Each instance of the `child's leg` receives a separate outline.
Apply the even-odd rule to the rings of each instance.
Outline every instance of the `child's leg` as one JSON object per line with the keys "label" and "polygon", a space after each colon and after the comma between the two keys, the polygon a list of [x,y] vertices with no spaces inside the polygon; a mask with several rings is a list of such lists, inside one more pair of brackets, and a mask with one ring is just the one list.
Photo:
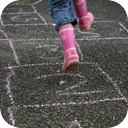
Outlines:
{"label": "child's leg", "polygon": [[55,28],[56,31],[58,31],[61,26],[67,23],[72,22],[70,23],[74,26],[77,24],[78,20],[78,19],[75,13],[73,8],[72,7],[72,0],[49,0],[49,5],[50,9],[49,12],[53,19],[56,25]]}
{"label": "child's leg", "polygon": [[63,71],[67,71],[76,70],[78,67],[79,61],[79,57],[76,48],[75,40],[74,35],[74,30],[73,26],[77,24],[78,18],[77,18],[75,13],[72,7],[72,1],[70,0],[51,0],[49,1],[50,11],[49,11],[56,25],[55,28],[55,30],[59,32],[59,37],[60,35],[61,40],[64,50],[65,54],[64,61],[62,68]]}
{"label": "child's leg", "polygon": [[93,23],[94,19],[94,17],[92,13],[88,12],[87,13],[87,9],[86,0],[72,0],[74,5],[75,11],[76,9],[76,14],[79,19],[78,25],[79,25],[80,30],[85,30],[90,28],[92,23]]}

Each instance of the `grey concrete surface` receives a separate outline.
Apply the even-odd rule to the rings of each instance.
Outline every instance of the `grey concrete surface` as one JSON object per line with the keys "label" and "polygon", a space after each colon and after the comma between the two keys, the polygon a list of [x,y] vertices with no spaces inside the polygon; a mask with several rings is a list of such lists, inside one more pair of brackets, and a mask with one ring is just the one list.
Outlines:
{"label": "grey concrete surface", "polygon": [[10,125],[20,128],[108,128],[113,127],[122,122],[126,115],[128,107],[128,23],[125,11],[119,4],[105,0],[87,0],[88,11],[92,12],[94,14],[95,20],[90,29],[85,31],[80,31],[77,25],[74,27],[75,31],[76,43],[77,48],[80,59],[79,69],[76,71],[68,72],[64,72],[61,70],[64,56],[64,52],[58,33],[54,31],[54,23],[49,13],[48,0],[19,0],[8,5],[2,12],[0,26],[0,79],[1,77],[0,84],[0,106],[3,117]]}

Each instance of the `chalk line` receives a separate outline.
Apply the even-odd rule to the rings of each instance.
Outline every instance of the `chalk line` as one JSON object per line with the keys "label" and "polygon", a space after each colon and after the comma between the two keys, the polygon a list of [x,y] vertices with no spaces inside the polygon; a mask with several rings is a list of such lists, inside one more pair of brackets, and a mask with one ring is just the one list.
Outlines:
{"label": "chalk line", "polygon": [[37,25],[42,26],[47,25],[44,23],[45,24],[41,23],[37,23],[39,24],[4,24],[4,26],[16,26],[14,27],[19,26],[39,26]]}
{"label": "chalk line", "polygon": [[83,128],[79,125],[81,124],[76,120],[72,121],[69,127],[70,128],[72,128],[74,126],[78,126],[79,128]]}
{"label": "chalk line", "polygon": [[[51,48],[49,47],[51,46],[56,48],[49,49],[53,52],[56,52],[58,50],[58,46],[56,45],[47,45],[41,46],[41,45],[35,48],[37,49],[45,47]],[[39,57],[42,59],[55,59],[63,57],[63,55],[56,57]]]}
{"label": "chalk line", "polygon": [[9,96],[11,103],[12,106],[14,103],[13,96],[11,92],[10,83],[10,79],[13,75],[14,77],[14,73],[15,74],[13,70],[12,69],[10,74],[9,72],[9,75],[6,80],[7,83],[6,88],[8,97]]}
{"label": "chalk line", "polygon": [[[84,81],[82,82],[78,82],[80,83],[73,86],[67,88],[63,90],[61,90],[56,92],[58,95],[63,95],[68,93],[62,93],[60,92],[71,90],[75,88],[77,88],[81,86],[79,85],[86,83],[88,81],[84,79]],[[59,93],[60,93],[61,94],[59,94]]]}
{"label": "chalk line", "polygon": [[104,21],[94,21],[94,23],[100,22],[98,23],[103,22],[109,22],[107,23],[111,22],[109,23],[114,22],[118,22],[116,21],[111,21],[105,20],[107,21],[103,20]]}
{"label": "chalk line", "polygon": [[100,34],[96,33],[88,32],[83,32],[79,30],[81,29],[77,28],[78,32],[84,34],[94,34],[96,36],[88,36],[91,37],[100,37]]}
{"label": "chalk line", "polygon": [[98,91],[92,91],[88,92],[90,91],[86,92],[80,92],[68,93],[62,93],[57,95],[65,95],[63,96],[67,95],[65,96],[76,95],[83,95],[92,94],[99,93],[103,93],[105,92],[100,90]]}
{"label": "chalk line", "polygon": [[53,76],[59,76],[68,75],[73,76],[77,76],[81,78],[85,78],[85,77],[78,74],[65,73],[58,73],[54,74],[44,75],[39,76],[36,78],[37,80],[40,79]]}
{"label": "chalk line", "polygon": [[124,29],[124,31],[125,29],[127,33],[128,32],[128,28],[127,30],[126,27],[120,22],[119,21],[120,27],[121,25]]}
{"label": "chalk line", "polygon": [[107,102],[113,101],[111,102],[116,101],[124,101],[124,98],[116,98],[108,99],[110,98],[106,98],[104,99],[103,99],[91,101],[85,102],[87,101],[77,102],[72,102],[64,103],[66,102],[60,103],[55,103],[47,104],[43,104],[39,105],[41,104],[29,105],[19,105],[13,108],[13,109],[28,108],[35,108],[50,107],[54,107],[61,106],[59,107],[65,106],[69,106],[73,105],[77,106],[81,105],[96,104],[102,102],[100,103],[105,102],[109,101]]}
{"label": "chalk line", "polygon": [[13,4],[9,4],[8,6],[13,5],[31,5],[28,3],[17,3]]}
{"label": "chalk line", "polygon": [[7,8],[7,7],[3,10],[10,10],[15,9],[13,10],[18,9],[22,9],[18,7],[16,8]]}
{"label": "chalk line", "polygon": [[75,39],[80,41],[85,40],[128,40],[128,37],[111,37],[99,38],[90,38],[86,37],[83,39]]}
{"label": "chalk line", "polygon": [[62,65],[64,63],[60,63],[59,62],[55,63],[47,63],[33,64],[26,64],[13,66],[9,66],[4,68],[5,69],[10,69],[21,68],[26,67],[37,66],[50,65]]}
{"label": "chalk line", "polygon": [[11,48],[13,52],[13,54],[15,58],[17,64],[19,65],[20,64],[18,59],[18,55],[17,57],[15,49],[11,41],[8,37],[6,33],[4,33],[4,31],[0,29],[0,33],[1,31],[8,40]]}
{"label": "chalk line", "polygon": [[98,62],[96,65],[97,69],[103,73],[112,84],[117,91],[122,98],[123,96],[123,98],[125,101],[128,106],[128,101],[125,97],[121,92],[119,87],[117,85],[107,73],[102,70],[98,64]]}
{"label": "chalk line", "polygon": [[[79,52],[81,56],[81,60],[83,60],[83,54],[78,43],[76,41],[76,45],[78,49],[78,53]],[[75,40],[77,40],[76,38]]]}
{"label": "chalk line", "polygon": [[40,0],[36,1],[37,2],[30,4],[33,5],[34,5],[42,1],[43,0]]}
{"label": "chalk line", "polygon": [[[18,65],[5,67],[4,69],[10,69],[21,68],[26,67],[37,66],[50,65],[62,65],[64,63],[55,62],[57,63],[47,63],[33,64],[28,64]],[[90,64],[88,65],[92,64],[90,65],[95,65],[95,63],[91,62],[79,62],[79,64]]]}
{"label": "chalk line", "polygon": [[2,13],[2,15],[15,15],[20,14],[18,15],[27,14],[35,14],[35,12],[19,12],[17,13]]}
{"label": "chalk line", "polygon": [[46,47],[50,48],[50,46],[52,47],[56,47],[51,49],[51,50],[55,52],[56,51],[58,50],[58,46],[56,45],[45,45],[41,46],[41,45],[35,48],[37,49],[41,48]]}
{"label": "chalk line", "polygon": [[0,22],[3,27],[4,25],[2,19],[2,15],[0,18]]}
{"label": "chalk line", "polygon": [[21,16],[15,16],[11,18],[11,21],[16,22],[26,22],[30,19],[26,18],[25,21],[19,21],[18,18],[19,17]]}
{"label": "chalk line", "polygon": [[0,41],[9,41],[9,39],[0,39]]}
{"label": "chalk line", "polygon": [[10,109],[12,108],[8,108],[8,110],[7,110],[9,114],[9,118],[12,124],[12,126],[15,126],[15,121],[12,110]]}
{"label": "chalk line", "polygon": [[48,25],[44,18],[38,13],[33,5],[31,5],[36,14],[43,20],[46,25]]}
{"label": "chalk line", "polygon": [[[62,65],[64,63],[60,63],[58,62],[56,63],[47,63],[33,64],[28,64],[18,65],[5,67],[4,69],[12,69],[19,68],[28,67],[37,66],[50,65]],[[95,65],[95,63],[91,62],[79,62],[79,64],[84,64]]]}
{"label": "chalk line", "polygon": [[24,10],[22,8],[21,8],[18,13],[20,13]]}
{"label": "chalk line", "polygon": [[39,57],[42,59],[57,59],[63,57],[63,54],[62,56],[54,57]]}

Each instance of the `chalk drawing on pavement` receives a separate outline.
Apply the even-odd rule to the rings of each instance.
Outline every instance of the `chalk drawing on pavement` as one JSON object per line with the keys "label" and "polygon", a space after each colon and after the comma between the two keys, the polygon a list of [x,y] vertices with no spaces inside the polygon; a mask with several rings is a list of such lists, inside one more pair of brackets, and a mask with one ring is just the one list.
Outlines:
{"label": "chalk drawing on pavement", "polygon": [[[15,105],[15,102],[13,94],[11,90],[11,79],[15,74],[16,76],[15,69],[19,69],[25,67],[29,67],[47,65],[45,66],[51,65],[55,66],[56,65],[61,65],[63,64],[58,62],[54,63],[46,63],[26,64],[20,64],[18,55],[13,43],[16,41],[16,39],[10,39],[6,33],[1,28],[0,31],[4,36],[4,39],[0,39],[0,41],[8,41],[9,46],[10,46],[14,56],[16,63],[16,65],[8,65],[10,66],[4,68],[4,70],[9,69],[10,71],[6,79],[6,83],[8,83],[4,86],[6,87],[6,93],[8,96],[11,102],[12,107],[8,107],[8,110],[9,118],[13,127],[16,123],[16,120],[14,116],[13,111],[21,108],[39,108],[50,107],[67,106],[71,106],[75,105],[80,106],[78,105],[96,104],[104,102],[124,101],[128,105],[128,101],[121,91],[117,84],[116,83],[109,74],[106,73],[98,64],[99,63],[87,62],[83,62],[83,60],[84,54],[83,54],[79,44],[79,41],[86,40],[113,40],[111,39],[118,40],[118,39],[127,40],[128,38],[128,37],[101,37],[100,33],[95,32],[92,32],[97,30],[93,28],[92,27],[90,32],[81,32],[77,27],[76,29],[80,34],[87,35],[85,38],[77,38],[76,41],[76,45],[78,49],[78,51],[80,55],[81,60],[80,64],[86,65],[84,64],[93,65],[94,65],[96,69],[100,71],[110,82],[113,86],[120,96],[121,97],[114,97],[110,99],[108,98],[95,100],[93,101],[85,101],[73,102],[75,101],[64,103],[66,102],[61,103],[57,102],[58,103],[44,104],[36,104],[30,105],[32,104],[27,105],[23,104]],[[47,23],[44,17],[38,12],[37,11],[34,5],[35,5],[41,2],[43,0],[39,0],[34,3],[30,4],[28,4],[29,0],[26,0],[22,1],[18,1],[9,5],[9,8],[5,9],[8,11],[12,9],[13,10],[17,9],[17,12],[11,13],[3,13],[2,16],[9,16],[9,21],[12,21],[12,23],[5,22],[3,17],[0,20],[0,22],[2,26],[15,26],[40,25],[38,26],[43,25],[47,27],[49,25],[55,26],[55,24],[53,23]],[[105,91],[101,90],[95,90],[84,92],[74,92],[70,93],[65,91],[71,90],[75,88],[80,88],[81,85],[86,83],[87,79],[83,76],[79,74],[64,73],[66,74],[57,73],[59,74],[53,74],[41,75],[36,78],[37,80],[46,77],[51,77],[55,75],[58,76],[65,75],[76,76],[74,75],[78,76],[83,79],[77,84],[70,87],[66,88],[65,89],[56,91],[56,95],[57,94],[60,96],[83,95],[92,94],[99,93],[99,95]],[[40,45],[35,48],[35,49],[50,48],[51,53],[52,52],[56,52],[58,50],[59,46],[52,44],[54,45],[49,45],[45,44],[47,45]],[[24,12],[22,8],[16,7],[11,7],[11,5],[27,5],[33,8],[33,12]],[[112,21],[108,21],[102,20],[104,21],[94,21],[94,23],[100,23],[98,22],[107,23],[117,23],[128,33],[128,29],[120,22]],[[80,122],[76,119],[71,122],[70,123],[69,128],[73,128],[75,126],[79,126],[77,127],[82,128]],[[61,40],[57,38],[49,39],[48,37],[47,39],[43,38],[44,39],[31,39],[32,40],[42,40],[40,41],[47,40]],[[30,39],[21,39],[23,38],[17,40],[22,42],[23,40],[27,42],[29,40],[30,42]],[[52,58],[48,57],[47,58],[43,57],[41,58],[46,59],[53,59],[53,56]],[[40,18],[40,23],[37,23],[37,18]],[[36,15],[36,19],[33,19],[33,15]],[[61,59],[62,56],[57,57]]]}

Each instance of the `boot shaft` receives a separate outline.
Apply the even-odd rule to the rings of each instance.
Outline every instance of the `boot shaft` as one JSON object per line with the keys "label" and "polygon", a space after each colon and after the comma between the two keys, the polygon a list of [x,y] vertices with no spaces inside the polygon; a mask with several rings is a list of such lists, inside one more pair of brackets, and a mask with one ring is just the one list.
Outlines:
{"label": "boot shaft", "polygon": [[74,27],[69,23],[64,25],[59,29],[59,35],[61,39],[61,40],[64,50],[65,53],[69,48],[76,48],[75,41]]}
{"label": "boot shaft", "polygon": [[88,14],[87,9],[86,0],[72,0],[73,2],[74,7],[76,12],[76,14],[79,19],[83,17],[87,16],[87,12]]}

